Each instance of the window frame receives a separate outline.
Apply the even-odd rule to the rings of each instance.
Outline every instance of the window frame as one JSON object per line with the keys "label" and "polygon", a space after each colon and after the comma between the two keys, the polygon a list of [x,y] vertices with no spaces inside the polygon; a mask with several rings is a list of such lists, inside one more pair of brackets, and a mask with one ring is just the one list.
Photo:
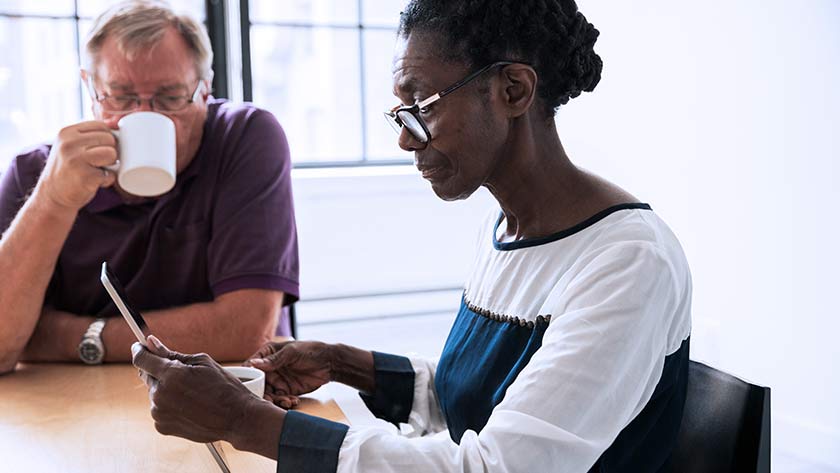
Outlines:
{"label": "window frame", "polygon": [[[412,158],[374,159],[369,158],[369,145],[365,79],[365,31],[395,31],[396,27],[364,23],[363,18],[363,0],[356,0],[358,9],[358,22],[353,24],[279,21],[252,21],[249,14],[250,0],[204,0],[205,17],[203,22],[208,32],[213,52],[213,64],[214,76],[211,91],[216,98],[251,101],[253,96],[253,80],[250,47],[251,26],[255,25],[276,27],[349,29],[357,31],[359,42],[359,62],[358,66],[361,103],[358,112],[360,116],[362,150],[360,159],[352,160],[293,162],[293,168],[333,168],[395,166],[412,165]],[[88,16],[80,16],[79,0],[73,0],[73,13],[56,15],[33,13],[16,13],[0,10],[0,18],[23,19],[72,20],[74,27],[74,43],[77,63],[82,64],[81,22],[95,19]],[[77,88],[80,119],[85,116],[85,87],[80,81]]]}
{"label": "window frame", "polygon": [[[0,10],[0,18],[7,19],[18,19],[22,20],[26,19],[61,20],[73,20],[74,40],[74,46],[77,64],[82,64],[81,47],[82,47],[81,40],[80,22],[90,18],[79,16],[79,0],[73,0],[73,15],[67,15],[42,14],[32,13],[13,13],[8,11]],[[85,103],[84,98],[85,88],[80,80],[77,88],[79,107],[78,112],[80,118],[85,116],[84,109]],[[12,157],[7,158],[12,160]]]}
{"label": "window frame", "polygon": [[241,52],[241,60],[242,100],[251,102],[253,98],[253,81],[250,50],[250,34],[252,25],[285,28],[325,28],[357,31],[359,48],[359,95],[361,99],[358,112],[361,118],[361,139],[362,149],[361,158],[356,160],[297,162],[292,161],[293,168],[301,169],[324,168],[344,168],[378,166],[404,166],[413,164],[413,159],[409,157],[388,159],[369,159],[369,153],[367,111],[365,84],[365,48],[364,39],[365,31],[391,31],[396,33],[396,27],[377,25],[366,25],[363,20],[364,12],[364,0],[356,0],[358,15],[356,24],[346,24],[315,22],[271,21],[252,21],[250,17],[250,0],[232,0],[239,3],[239,16],[238,33],[240,38]]}
{"label": "window frame", "polygon": [[[205,16],[204,23],[210,37],[214,55],[213,67],[215,72],[218,68],[219,73],[214,75],[213,85],[214,97],[227,98],[228,94],[228,85],[227,56],[224,52],[226,47],[226,32],[224,28],[224,11],[220,0],[205,0]],[[73,13],[69,15],[61,15],[30,13],[14,13],[0,9],[0,18],[9,19],[34,19],[57,20],[72,20],[74,27],[74,46],[77,64],[82,65],[82,49],[81,30],[80,25],[82,21],[93,21],[95,17],[79,15],[79,0],[73,0]],[[80,80],[77,88],[79,103],[79,116],[81,120],[85,115],[85,95],[87,88]]]}

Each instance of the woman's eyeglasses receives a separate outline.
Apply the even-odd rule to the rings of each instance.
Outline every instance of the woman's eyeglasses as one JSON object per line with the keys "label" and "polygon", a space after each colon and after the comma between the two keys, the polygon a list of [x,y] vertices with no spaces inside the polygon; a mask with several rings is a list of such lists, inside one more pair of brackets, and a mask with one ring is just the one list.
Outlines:
{"label": "woman's eyeglasses", "polygon": [[474,72],[450,86],[439,92],[411,106],[399,105],[384,113],[388,122],[399,135],[404,127],[409,131],[414,138],[420,142],[426,144],[431,140],[431,136],[427,126],[421,117],[420,112],[447,95],[467,84],[482,74],[496,67],[509,65],[516,63],[511,61],[500,61],[489,64]]}

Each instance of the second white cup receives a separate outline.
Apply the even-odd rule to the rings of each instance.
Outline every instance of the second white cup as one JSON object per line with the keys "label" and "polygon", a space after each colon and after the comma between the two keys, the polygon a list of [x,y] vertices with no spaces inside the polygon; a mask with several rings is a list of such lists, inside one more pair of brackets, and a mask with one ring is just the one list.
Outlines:
{"label": "second white cup", "polygon": [[235,366],[233,367],[223,367],[226,371],[235,376],[254,394],[259,398],[263,398],[265,386],[265,372],[255,368],[240,366]]}
{"label": "second white cup", "polygon": [[118,121],[119,130],[112,131],[118,141],[118,163],[106,168],[117,173],[117,182],[122,189],[134,195],[148,197],[164,194],[173,188],[176,180],[176,135],[174,122],[168,117],[159,113],[147,111],[130,113]]}

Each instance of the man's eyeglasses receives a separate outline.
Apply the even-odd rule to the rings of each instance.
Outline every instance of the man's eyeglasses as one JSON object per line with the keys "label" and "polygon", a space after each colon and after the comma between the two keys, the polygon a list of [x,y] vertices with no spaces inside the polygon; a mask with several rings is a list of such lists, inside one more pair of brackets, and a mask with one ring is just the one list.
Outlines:
{"label": "man's eyeglasses", "polygon": [[388,122],[397,133],[401,133],[403,126],[407,129],[415,139],[425,144],[431,140],[431,135],[425,123],[421,117],[419,112],[424,112],[428,107],[445,96],[451,93],[470,82],[482,74],[496,67],[509,65],[516,63],[511,61],[500,61],[489,64],[474,72],[459,81],[439,92],[411,106],[399,105],[384,113]]}
{"label": "man's eyeglasses", "polygon": [[95,101],[99,103],[103,111],[115,113],[122,113],[134,111],[141,107],[143,102],[147,101],[152,110],[164,112],[176,112],[182,110],[197,100],[203,90],[204,81],[200,80],[191,95],[184,95],[156,94],[146,98],[140,96],[136,94],[116,95],[112,96],[104,93],[100,95],[94,86],[92,78],[88,78],[88,85],[91,95]]}

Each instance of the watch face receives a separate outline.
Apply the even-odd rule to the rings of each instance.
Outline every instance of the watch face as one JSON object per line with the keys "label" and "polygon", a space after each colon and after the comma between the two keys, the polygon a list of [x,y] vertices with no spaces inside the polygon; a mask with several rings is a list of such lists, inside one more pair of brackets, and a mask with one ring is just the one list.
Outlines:
{"label": "watch face", "polygon": [[103,356],[102,350],[100,348],[94,341],[86,340],[79,345],[79,353],[80,357],[85,363],[94,364],[101,363]]}

